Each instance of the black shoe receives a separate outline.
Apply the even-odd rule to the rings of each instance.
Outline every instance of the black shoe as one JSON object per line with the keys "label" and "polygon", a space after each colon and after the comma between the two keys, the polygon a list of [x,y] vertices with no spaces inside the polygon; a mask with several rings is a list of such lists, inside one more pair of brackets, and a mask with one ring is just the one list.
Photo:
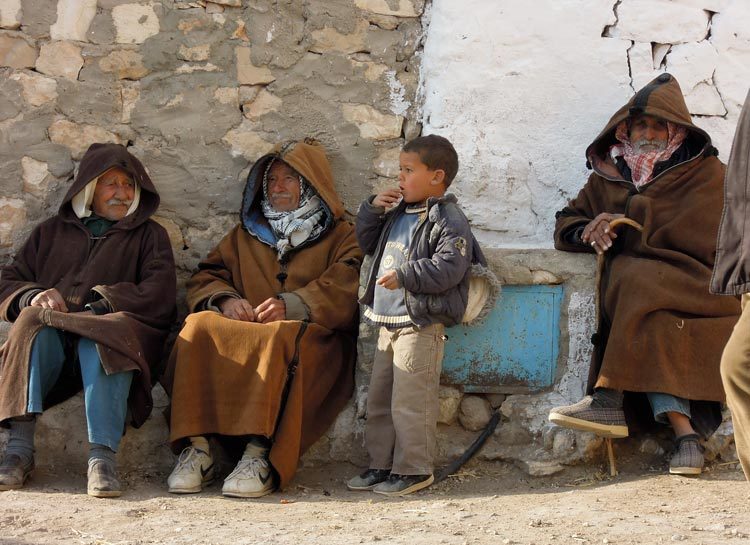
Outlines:
{"label": "black shoe", "polygon": [[379,484],[385,481],[390,476],[390,470],[382,469],[368,469],[357,476],[350,479],[347,483],[347,487],[349,490],[360,491],[365,491],[374,489]]}
{"label": "black shoe", "polygon": [[375,493],[391,496],[403,496],[418,491],[431,485],[434,481],[434,477],[432,474],[426,475],[401,475],[391,473],[387,479],[373,488]]}

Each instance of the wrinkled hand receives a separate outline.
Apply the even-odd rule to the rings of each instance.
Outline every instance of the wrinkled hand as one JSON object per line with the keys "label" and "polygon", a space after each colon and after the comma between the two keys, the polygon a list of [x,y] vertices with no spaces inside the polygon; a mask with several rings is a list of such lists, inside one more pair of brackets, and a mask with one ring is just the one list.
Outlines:
{"label": "wrinkled hand", "polygon": [[256,307],[255,312],[258,321],[265,324],[286,319],[286,308],[284,300],[277,298],[268,298]]}
{"label": "wrinkled hand", "polygon": [[395,270],[390,270],[377,279],[376,283],[386,289],[393,290],[398,289],[400,286],[399,278]]}
{"label": "wrinkled hand", "polygon": [[584,243],[591,245],[597,254],[601,255],[610,248],[617,237],[616,233],[611,229],[610,224],[613,220],[624,217],[624,214],[601,213],[585,226],[581,238]]}
{"label": "wrinkled hand", "polygon": [[388,210],[397,204],[401,197],[401,191],[397,188],[390,188],[382,191],[376,194],[372,202],[373,206],[382,207]]}
{"label": "wrinkled hand", "polygon": [[41,292],[32,298],[30,305],[54,310],[62,312],[68,312],[68,308],[60,292],[54,288],[52,288]]}
{"label": "wrinkled hand", "polygon": [[222,314],[231,319],[249,322],[256,322],[256,315],[252,305],[245,299],[239,299],[232,297],[228,297],[220,300],[217,304]]}

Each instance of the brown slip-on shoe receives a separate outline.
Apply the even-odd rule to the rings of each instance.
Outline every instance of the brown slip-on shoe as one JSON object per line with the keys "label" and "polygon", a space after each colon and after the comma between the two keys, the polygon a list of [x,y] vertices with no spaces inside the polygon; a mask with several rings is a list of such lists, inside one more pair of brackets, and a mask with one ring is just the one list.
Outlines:
{"label": "brown slip-on shoe", "polygon": [[122,492],[120,483],[118,479],[114,465],[104,460],[98,459],[89,462],[88,471],[88,479],[87,492],[90,496],[102,498],[117,497],[121,496]]}
{"label": "brown slip-on shoe", "polygon": [[11,454],[5,456],[0,464],[0,491],[19,489],[23,487],[26,481],[30,476],[34,468],[34,461],[33,456],[27,464],[19,455]]}

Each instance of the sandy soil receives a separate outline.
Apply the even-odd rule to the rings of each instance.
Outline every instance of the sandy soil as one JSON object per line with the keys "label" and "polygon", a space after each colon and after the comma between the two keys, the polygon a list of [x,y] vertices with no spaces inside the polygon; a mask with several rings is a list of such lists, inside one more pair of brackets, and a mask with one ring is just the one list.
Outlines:
{"label": "sandy soil", "polygon": [[257,500],[223,499],[217,482],[198,495],[178,496],[166,494],[163,474],[123,474],[127,490],[121,499],[105,500],[86,497],[84,467],[64,471],[38,470],[25,490],[0,492],[0,544],[65,543],[89,545],[170,543],[179,544],[352,544],[363,543],[424,545],[431,544],[650,544],[674,542],[710,545],[750,544],[750,488],[739,469],[728,464],[711,466],[699,479],[667,476],[664,462],[627,454],[619,460],[621,474],[611,479],[602,464],[573,468],[549,478],[531,478],[510,464],[470,463],[459,474],[426,491],[401,499],[386,499],[371,493],[347,492],[343,482],[359,469],[341,464],[301,469],[289,489]]}

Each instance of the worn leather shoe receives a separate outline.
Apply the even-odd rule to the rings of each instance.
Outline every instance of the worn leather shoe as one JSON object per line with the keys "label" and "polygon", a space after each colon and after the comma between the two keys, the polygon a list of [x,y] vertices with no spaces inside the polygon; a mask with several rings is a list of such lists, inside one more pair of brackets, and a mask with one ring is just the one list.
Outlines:
{"label": "worn leather shoe", "polygon": [[88,471],[88,482],[87,491],[88,495],[101,498],[116,497],[121,496],[122,492],[120,483],[118,479],[114,465],[104,460],[99,459],[95,459],[89,462]]}
{"label": "worn leather shoe", "polygon": [[29,477],[34,468],[34,461],[33,457],[26,463],[22,457],[15,454],[11,454],[5,456],[0,464],[0,491],[18,489],[22,488],[26,481]]}

